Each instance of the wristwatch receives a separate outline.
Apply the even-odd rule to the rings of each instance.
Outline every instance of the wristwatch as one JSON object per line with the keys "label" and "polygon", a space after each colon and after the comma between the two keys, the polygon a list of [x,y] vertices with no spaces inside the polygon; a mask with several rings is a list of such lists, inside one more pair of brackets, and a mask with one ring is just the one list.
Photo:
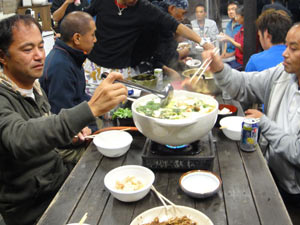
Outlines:
{"label": "wristwatch", "polygon": [[201,38],[201,42],[200,40],[199,44],[202,48],[204,44],[207,43],[204,38]]}

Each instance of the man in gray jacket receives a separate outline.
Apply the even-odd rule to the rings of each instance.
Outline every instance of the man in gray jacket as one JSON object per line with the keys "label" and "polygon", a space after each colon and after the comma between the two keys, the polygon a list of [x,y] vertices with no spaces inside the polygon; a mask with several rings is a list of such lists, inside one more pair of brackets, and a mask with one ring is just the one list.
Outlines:
{"label": "man in gray jacket", "polygon": [[214,75],[215,80],[221,88],[225,90],[235,99],[241,102],[248,103],[261,103],[265,104],[265,114],[255,109],[249,109],[245,111],[247,117],[256,118],[260,119],[260,127],[264,146],[266,146],[266,150],[265,157],[272,172],[284,199],[291,204],[291,201],[299,206],[300,204],[300,107],[300,34],[300,24],[295,24],[288,32],[286,38],[286,49],[283,53],[284,61],[277,66],[260,72],[240,72],[230,68],[229,66],[223,63],[219,55],[213,56],[212,51],[206,51],[203,55],[204,58],[211,57],[213,58],[210,68]]}
{"label": "man in gray jacket", "polygon": [[118,73],[111,73],[96,90],[89,102],[85,101],[70,109],[62,109],[58,115],[51,115],[49,102],[44,92],[40,87],[37,79],[42,76],[45,58],[45,54],[40,26],[32,17],[16,15],[0,21],[0,63],[3,69],[0,73],[0,201],[0,212],[5,221],[6,225],[31,225],[36,223],[70,172],[56,149],[71,143],[73,137],[77,134],[88,124],[95,121],[95,117],[102,115],[126,99],[127,89],[119,83],[114,83],[115,79],[122,79],[122,75]]}

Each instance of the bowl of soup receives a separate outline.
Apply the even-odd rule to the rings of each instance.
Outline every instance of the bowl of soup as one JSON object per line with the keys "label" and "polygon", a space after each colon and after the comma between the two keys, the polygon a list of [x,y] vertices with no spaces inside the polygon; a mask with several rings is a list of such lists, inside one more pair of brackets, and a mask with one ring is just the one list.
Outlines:
{"label": "bowl of soup", "polygon": [[[217,86],[214,80],[213,75],[211,72],[207,71],[204,74],[204,76],[200,77],[197,83],[194,88],[196,92],[203,93],[203,94],[216,95],[220,93],[221,93],[221,89]],[[192,68],[194,69],[189,69],[184,71],[182,74],[184,77],[191,78],[195,73],[198,69],[199,68]]]}
{"label": "bowl of soup", "polygon": [[208,134],[208,133],[213,127],[216,121],[218,113],[218,102],[211,96],[199,93],[182,90],[175,90],[174,95],[169,104],[164,107],[160,107],[160,100],[156,95],[151,94],[138,98],[132,105],[132,114],[135,125],[140,132],[145,136],[158,143],[171,145],[175,146],[192,143],[193,142]]}

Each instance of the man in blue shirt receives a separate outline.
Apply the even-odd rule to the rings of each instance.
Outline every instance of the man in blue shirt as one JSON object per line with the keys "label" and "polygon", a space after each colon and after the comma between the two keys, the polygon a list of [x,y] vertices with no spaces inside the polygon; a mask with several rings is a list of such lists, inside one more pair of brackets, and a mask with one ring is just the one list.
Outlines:
{"label": "man in blue shirt", "polygon": [[[239,31],[242,26],[242,25],[237,22],[235,18],[236,16],[236,9],[238,8],[239,4],[237,1],[229,1],[227,8],[228,15],[231,20],[230,21],[227,25],[226,28],[225,34],[226,34],[231,37],[234,38],[234,35]],[[232,43],[228,42],[225,43],[226,46],[223,52],[222,57],[224,59],[229,59],[235,56],[235,47]]]}
{"label": "man in blue shirt", "polygon": [[285,49],[285,38],[288,31],[292,25],[292,21],[288,14],[281,10],[269,9],[271,10],[264,11],[259,17],[256,22],[259,37],[261,45],[264,51],[251,56],[246,66],[245,71],[261,71],[275,66],[282,62],[284,58],[283,58],[282,54]]}

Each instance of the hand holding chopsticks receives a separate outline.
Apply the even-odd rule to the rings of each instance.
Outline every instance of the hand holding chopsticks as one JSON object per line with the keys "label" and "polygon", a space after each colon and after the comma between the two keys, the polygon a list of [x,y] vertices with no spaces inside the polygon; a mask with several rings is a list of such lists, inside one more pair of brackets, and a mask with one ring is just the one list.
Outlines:
{"label": "hand holding chopsticks", "polygon": [[[207,58],[202,64],[199,68],[193,75],[191,79],[192,83],[194,79],[194,78],[198,76],[197,81],[196,79],[196,84],[203,75],[205,79],[205,77],[204,74],[211,62],[213,61],[212,58]],[[213,51],[214,55],[217,55],[219,51],[219,48],[214,48]]]}

